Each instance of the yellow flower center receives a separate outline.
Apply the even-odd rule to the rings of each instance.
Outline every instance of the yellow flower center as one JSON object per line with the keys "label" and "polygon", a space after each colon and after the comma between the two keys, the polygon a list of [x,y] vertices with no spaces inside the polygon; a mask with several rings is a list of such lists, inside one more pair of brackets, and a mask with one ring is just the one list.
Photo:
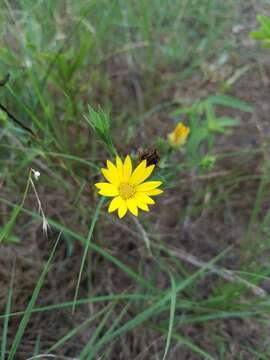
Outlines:
{"label": "yellow flower center", "polygon": [[119,192],[120,196],[124,199],[127,199],[133,196],[135,192],[135,188],[131,185],[126,183],[124,183],[119,186]]}

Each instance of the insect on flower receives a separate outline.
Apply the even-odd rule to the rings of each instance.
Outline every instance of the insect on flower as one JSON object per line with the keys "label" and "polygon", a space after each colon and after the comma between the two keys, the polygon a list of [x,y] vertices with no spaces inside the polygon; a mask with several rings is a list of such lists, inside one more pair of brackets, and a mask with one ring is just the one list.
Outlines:
{"label": "insect on flower", "polygon": [[170,145],[174,148],[179,148],[185,144],[189,135],[190,131],[190,128],[186,126],[183,123],[179,122],[172,133],[168,134],[168,140]]}
{"label": "insect on flower", "polygon": [[107,168],[102,168],[101,171],[103,175],[108,182],[101,182],[94,184],[99,190],[98,194],[108,197],[113,197],[108,208],[109,213],[118,210],[118,214],[119,218],[123,218],[126,214],[128,210],[135,216],[138,216],[138,209],[145,211],[150,211],[148,206],[155,203],[151,196],[160,195],[163,191],[158,188],[162,183],[161,181],[145,181],[152,173],[156,165],[147,166],[147,161],[143,160],[133,171],[131,159],[128,154],[123,162],[117,155],[115,165],[111,161],[107,160]]}
{"label": "insect on flower", "polygon": [[139,151],[138,157],[139,159],[139,163],[146,159],[147,162],[147,166],[152,165],[157,165],[160,160],[160,157],[157,150],[155,149],[145,149],[147,150]]}

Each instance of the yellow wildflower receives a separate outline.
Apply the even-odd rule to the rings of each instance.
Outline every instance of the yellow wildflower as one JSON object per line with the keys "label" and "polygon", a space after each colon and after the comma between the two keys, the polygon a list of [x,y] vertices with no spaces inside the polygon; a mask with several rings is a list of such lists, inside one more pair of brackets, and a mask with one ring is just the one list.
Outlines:
{"label": "yellow wildflower", "polygon": [[168,134],[168,140],[170,144],[173,148],[179,148],[185,144],[187,140],[187,138],[190,132],[190,128],[186,126],[183,123],[179,122],[172,133]]}
{"label": "yellow wildflower", "polygon": [[109,213],[118,210],[119,219],[125,216],[128,209],[133,215],[138,216],[138,209],[149,211],[148,205],[155,203],[151,196],[162,194],[163,190],[157,188],[163,183],[160,181],[144,181],[150,176],[154,169],[155,165],[147,166],[146,160],[143,160],[132,172],[132,164],[130,156],[128,155],[123,162],[117,155],[116,160],[116,165],[111,162],[112,161],[107,160],[107,168],[102,168],[101,171],[103,175],[108,182],[104,182],[96,183],[95,185],[99,190],[99,194],[105,196],[113,198],[108,208]]}

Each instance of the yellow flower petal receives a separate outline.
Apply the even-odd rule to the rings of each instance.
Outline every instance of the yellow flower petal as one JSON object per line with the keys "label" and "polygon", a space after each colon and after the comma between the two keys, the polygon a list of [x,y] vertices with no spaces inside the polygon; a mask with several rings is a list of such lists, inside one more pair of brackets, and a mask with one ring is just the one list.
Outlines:
{"label": "yellow flower petal", "polygon": [[118,209],[118,214],[119,218],[123,218],[126,214],[127,210],[128,209],[125,201],[124,200],[122,204],[121,202],[121,205]]}
{"label": "yellow flower petal", "polygon": [[140,180],[143,176],[146,168],[146,164],[147,164],[146,160],[143,160],[135,169],[130,179],[130,183],[135,185],[136,184],[140,183]]}
{"label": "yellow flower petal", "polygon": [[113,185],[109,183],[96,183],[95,185],[99,190],[100,188],[99,194],[105,196],[111,197],[119,195],[118,189]]}
{"label": "yellow flower petal", "polygon": [[127,155],[124,162],[123,168],[123,172],[124,182],[128,183],[130,179],[132,172],[132,164],[131,159],[129,155]]}
{"label": "yellow flower petal", "polygon": [[111,171],[108,169],[102,168],[101,171],[106,180],[117,187],[118,185],[119,187],[119,178],[117,172]]}
{"label": "yellow flower petal", "polygon": [[145,182],[136,186],[136,191],[144,192],[155,189],[156,188],[162,184],[162,182],[160,181],[147,181],[149,182]]}
{"label": "yellow flower petal", "polygon": [[111,201],[109,206],[108,208],[108,212],[110,213],[114,211],[119,208],[119,207],[123,205],[123,201],[121,197],[119,196],[116,197]]}
{"label": "yellow flower petal", "polygon": [[162,191],[164,190],[158,189],[151,189],[153,190],[149,190],[144,193],[150,196],[158,195],[164,192]]}
{"label": "yellow flower petal", "polygon": [[111,171],[117,171],[117,169],[115,165],[109,160],[106,161],[107,168]]}
{"label": "yellow flower petal", "polygon": [[138,216],[138,209],[136,203],[136,201],[132,198],[130,198],[126,200],[126,203],[129,210],[134,216]]}
{"label": "yellow flower petal", "polygon": [[109,160],[107,160],[107,167],[109,171],[113,174],[113,176],[118,178],[119,179],[117,167]]}
{"label": "yellow flower petal", "polygon": [[116,159],[116,165],[119,178],[120,182],[123,182],[124,178],[123,173],[123,163],[121,159],[119,159],[121,158],[117,156]]}
{"label": "yellow flower petal", "polygon": [[138,184],[139,184],[146,180],[152,173],[155,167],[155,165],[151,165],[147,167],[146,168],[144,172],[144,174],[141,178]]}
{"label": "yellow flower petal", "polygon": [[186,126],[183,123],[179,122],[172,133],[168,134],[168,138],[170,145],[174,148],[179,148],[186,143],[187,138],[190,132],[190,128]]}
{"label": "yellow flower petal", "polygon": [[142,192],[137,192],[134,196],[136,200],[137,200],[142,203],[149,204],[153,204],[156,202],[153,199],[144,193]]}
{"label": "yellow flower petal", "polygon": [[136,198],[136,201],[137,207],[144,211],[147,211],[148,213],[149,209],[148,205],[140,201]]}
{"label": "yellow flower petal", "polygon": [[135,169],[131,177],[130,181],[133,185],[137,185],[141,183],[150,176],[154,169],[155,165],[151,165],[147,167],[146,166],[147,163],[146,160],[143,160]]}

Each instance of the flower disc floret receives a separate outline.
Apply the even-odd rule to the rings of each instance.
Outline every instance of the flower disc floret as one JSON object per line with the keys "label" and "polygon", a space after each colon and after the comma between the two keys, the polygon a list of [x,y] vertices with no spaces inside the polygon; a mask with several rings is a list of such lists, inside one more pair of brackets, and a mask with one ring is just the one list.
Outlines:
{"label": "flower disc floret", "polygon": [[119,189],[119,194],[123,199],[127,199],[132,197],[135,193],[135,187],[129,184],[123,183],[125,184],[120,184]]}
{"label": "flower disc floret", "polygon": [[158,187],[163,183],[160,181],[144,181],[150,177],[154,169],[155,165],[147,166],[146,160],[144,160],[133,170],[130,156],[128,155],[123,162],[119,157],[116,157],[116,164],[114,164],[108,160],[107,163],[107,168],[100,169],[107,182],[96,183],[95,185],[99,190],[99,194],[105,196],[113,198],[109,205],[108,212],[110,213],[117,210],[119,218],[124,217],[129,210],[134,216],[138,216],[138,209],[145,211],[149,211],[148,205],[155,203],[151,196],[160,195],[163,191]]}

